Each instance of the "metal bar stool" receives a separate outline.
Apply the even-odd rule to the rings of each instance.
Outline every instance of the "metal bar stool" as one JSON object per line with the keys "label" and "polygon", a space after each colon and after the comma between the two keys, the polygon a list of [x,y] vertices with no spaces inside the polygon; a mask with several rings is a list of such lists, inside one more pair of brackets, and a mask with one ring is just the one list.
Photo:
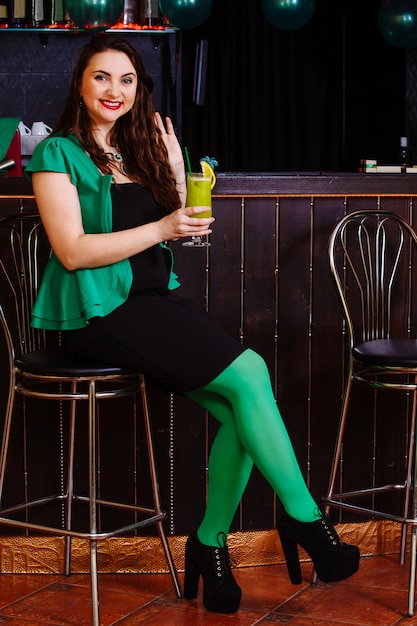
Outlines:
{"label": "metal bar stool", "polygon": [[[411,528],[410,570],[408,592],[408,615],[414,615],[417,532],[416,453],[415,427],[416,423],[417,379],[417,323],[415,319],[417,275],[417,234],[405,220],[392,212],[377,211],[356,211],[347,215],[337,223],[330,236],[329,249],[330,266],[343,309],[346,323],[346,385],[344,390],[341,414],[327,494],[323,500],[327,509],[331,507],[376,518],[394,521],[402,525],[400,552],[400,562],[405,563],[407,528]],[[348,461],[347,427],[349,420],[349,408],[354,383],[373,388],[373,414],[370,421],[373,432],[371,469],[368,484],[346,486],[353,480]],[[404,414],[401,419],[403,434],[399,433],[404,461],[404,468],[393,466],[392,454],[386,464],[384,459],[378,464],[378,430],[381,426],[381,407],[377,402],[383,389],[405,393]],[[401,495],[402,504],[392,501],[382,501],[390,492]],[[361,433],[355,433],[350,441],[351,447],[357,448]],[[389,416],[387,421],[391,428],[400,421]],[[384,472],[389,475],[388,483],[378,475]],[[350,453],[356,466],[358,459],[357,453]],[[368,417],[361,413],[361,423],[365,424]]]}
{"label": "metal bar stool", "polygon": [[[0,319],[7,347],[10,374],[7,406],[0,452],[0,524],[65,537],[64,574],[70,574],[71,537],[89,540],[93,626],[99,626],[99,609],[97,547],[98,541],[156,524],[177,597],[182,597],[175,567],[163,525],[166,515],[161,506],[153,443],[148,396],[144,377],[139,373],[114,366],[69,357],[59,347],[49,348],[48,333],[30,328],[30,314],[36,295],[43,268],[50,253],[50,247],[37,214],[20,214],[0,219],[0,294]],[[26,496],[24,502],[5,506],[3,500],[13,414],[16,393],[26,397],[70,402],[67,454],[66,485],[62,492],[31,499]],[[96,410],[99,402],[141,393],[145,435],[153,503],[151,507],[103,499],[98,496],[98,431]],[[76,495],[74,488],[74,466],[77,407],[79,402],[88,402],[88,494]],[[30,520],[30,513],[36,507],[57,502],[63,511],[63,523],[36,523]],[[100,530],[99,514],[105,507],[132,514],[128,522],[110,530]],[[73,528],[73,502],[88,504],[89,525],[86,531]],[[26,516],[18,516],[23,510]]]}

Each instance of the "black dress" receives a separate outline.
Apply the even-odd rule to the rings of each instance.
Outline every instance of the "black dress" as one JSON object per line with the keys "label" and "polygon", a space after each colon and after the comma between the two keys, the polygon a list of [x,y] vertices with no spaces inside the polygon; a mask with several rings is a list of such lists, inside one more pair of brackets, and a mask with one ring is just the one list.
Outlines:
{"label": "black dress", "polygon": [[[96,317],[83,329],[65,332],[65,343],[78,355],[135,369],[153,379],[154,383],[170,391],[182,393],[207,385],[247,348],[225,333],[203,308],[191,300],[180,296],[177,292],[168,290],[169,273],[161,246],[156,245],[130,259],[134,277],[129,297],[126,302],[104,318]],[[163,208],[156,203],[150,191],[135,182],[119,185],[112,185],[113,220],[113,230],[122,230],[160,219],[164,214]]]}

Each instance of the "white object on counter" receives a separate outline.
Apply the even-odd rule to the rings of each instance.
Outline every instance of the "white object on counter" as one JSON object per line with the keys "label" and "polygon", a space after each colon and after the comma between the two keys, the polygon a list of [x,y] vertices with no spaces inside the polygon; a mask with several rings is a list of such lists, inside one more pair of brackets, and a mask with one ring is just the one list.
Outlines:
{"label": "white object on counter", "polygon": [[21,135],[21,155],[32,155],[35,149],[40,142],[45,139],[49,135],[40,135],[36,136],[28,135]]}
{"label": "white object on counter", "polygon": [[40,121],[33,122],[32,129],[25,125],[23,121],[20,121],[18,128],[20,135],[21,155],[31,156],[35,149],[40,142],[52,132],[52,128],[45,124],[44,122]]}
{"label": "white object on counter", "polygon": [[52,128],[45,124],[44,122],[40,121],[35,121],[37,122],[33,122],[32,126],[31,131],[32,136],[45,136],[51,133],[52,132]]}

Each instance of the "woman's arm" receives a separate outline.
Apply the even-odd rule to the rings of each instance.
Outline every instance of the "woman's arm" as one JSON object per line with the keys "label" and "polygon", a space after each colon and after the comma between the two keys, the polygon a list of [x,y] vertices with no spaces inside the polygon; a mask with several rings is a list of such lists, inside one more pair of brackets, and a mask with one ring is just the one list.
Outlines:
{"label": "woman's arm", "polygon": [[130,257],[158,243],[183,237],[209,234],[212,218],[202,219],[189,217],[194,213],[201,212],[201,207],[181,208],[158,221],[122,231],[108,233],[86,234],[83,228],[80,205],[77,190],[66,173],[37,172],[32,174],[32,183],[39,212],[52,248],[60,261],[69,270],[97,267],[111,264]]}

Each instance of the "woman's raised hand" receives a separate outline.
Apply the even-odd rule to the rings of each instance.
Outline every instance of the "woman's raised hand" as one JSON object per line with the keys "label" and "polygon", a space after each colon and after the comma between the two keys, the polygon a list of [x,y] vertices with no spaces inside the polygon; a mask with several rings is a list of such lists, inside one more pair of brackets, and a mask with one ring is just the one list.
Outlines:
{"label": "woman's raised hand", "polygon": [[161,116],[158,112],[155,115],[155,122],[160,131],[160,135],[168,152],[169,161],[173,174],[177,181],[185,180],[185,175],[183,154],[171,120],[168,116],[165,119],[166,126],[165,126]]}

